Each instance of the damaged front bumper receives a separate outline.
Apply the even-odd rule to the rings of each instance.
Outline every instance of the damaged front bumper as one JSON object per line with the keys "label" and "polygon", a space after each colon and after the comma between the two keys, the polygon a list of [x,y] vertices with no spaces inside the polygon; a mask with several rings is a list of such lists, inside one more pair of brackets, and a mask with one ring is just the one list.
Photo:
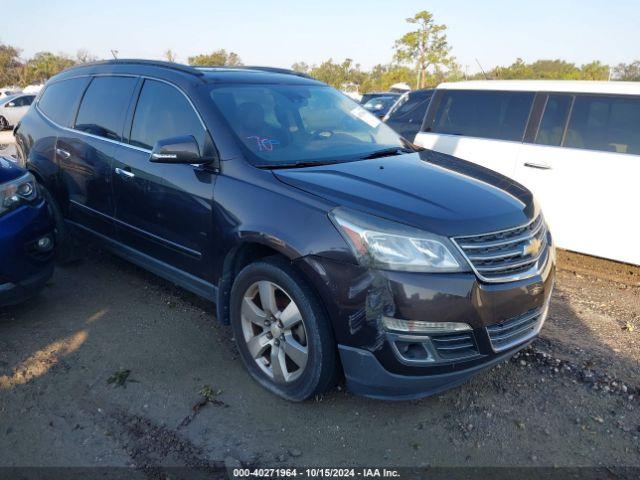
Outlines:
{"label": "damaged front bumper", "polygon": [[[329,313],[340,354],[348,388],[354,393],[376,398],[393,399],[411,399],[435,394],[463,383],[470,377],[507,359],[531,342],[538,334],[545,320],[555,277],[555,257],[551,255],[542,271],[536,276],[523,280],[500,284],[483,284],[471,273],[433,274],[381,271],[338,262],[319,257],[304,257],[297,264],[311,278]],[[393,330],[393,325],[403,321],[428,322],[456,325],[457,329],[429,333]]]}

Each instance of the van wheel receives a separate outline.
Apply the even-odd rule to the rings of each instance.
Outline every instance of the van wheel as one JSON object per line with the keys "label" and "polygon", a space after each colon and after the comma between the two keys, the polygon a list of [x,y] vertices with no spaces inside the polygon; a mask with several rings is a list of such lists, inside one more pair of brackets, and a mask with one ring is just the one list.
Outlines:
{"label": "van wheel", "polygon": [[47,202],[51,213],[54,219],[55,227],[56,261],[60,264],[66,264],[75,262],[82,259],[84,250],[77,240],[72,234],[64,222],[64,218],[61,210],[56,201],[50,193],[44,186],[40,185],[40,189],[44,198]]}
{"label": "van wheel", "polygon": [[237,346],[243,361],[251,376],[265,388],[283,398],[293,401],[302,401],[324,392],[334,385],[338,371],[336,347],[327,317],[316,295],[307,284],[306,280],[283,258],[275,256],[251,264],[243,269],[235,279],[231,293],[231,322]]}

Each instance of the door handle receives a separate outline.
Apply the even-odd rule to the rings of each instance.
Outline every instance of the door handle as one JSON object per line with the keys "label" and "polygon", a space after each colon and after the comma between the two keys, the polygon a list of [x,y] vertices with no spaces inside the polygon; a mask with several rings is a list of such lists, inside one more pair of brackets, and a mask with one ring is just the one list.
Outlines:
{"label": "door handle", "polygon": [[56,148],[55,151],[57,155],[64,159],[68,159],[71,157],[71,153],[61,148]]}
{"label": "door handle", "polygon": [[135,174],[129,170],[127,170],[120,168],[115,168],[115,173],[120,176],[128,178],[134,178],[135,176]]}
{"label": "door handle", "polygon": [[528,162],[524,162],[524,166],[531,168],[539,169],[544,170],[551,170],[552,168],[550,165],[537,163]]}

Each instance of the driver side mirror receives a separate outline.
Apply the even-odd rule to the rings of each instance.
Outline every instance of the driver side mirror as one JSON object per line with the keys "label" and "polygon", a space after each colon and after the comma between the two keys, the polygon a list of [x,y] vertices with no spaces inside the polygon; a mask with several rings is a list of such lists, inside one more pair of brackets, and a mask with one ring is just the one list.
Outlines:
{"label": "driver side mirror", "polygon": [[15,107],[15,102],[14,103],[13,101],[8,103],[7,102],[6,107]]}
{"label": "driver side mirror", "polygon": [[201,157],[198,145],[194,137],[189,135],[174,137],[157,141],[151,153],[150,161],[156,163],[185,164],[200,164],[209,163],[210,159],[204,159]]}

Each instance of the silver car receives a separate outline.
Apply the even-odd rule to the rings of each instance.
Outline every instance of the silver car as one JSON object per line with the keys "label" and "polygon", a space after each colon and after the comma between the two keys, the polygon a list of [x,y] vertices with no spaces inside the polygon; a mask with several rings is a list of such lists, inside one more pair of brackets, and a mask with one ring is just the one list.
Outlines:
{"label": "silver car", "polygon": [[36,97],[34,94],[15,94],[17,95],[10,96],[0,99],[0,131],[16,125],[25,114]]}

